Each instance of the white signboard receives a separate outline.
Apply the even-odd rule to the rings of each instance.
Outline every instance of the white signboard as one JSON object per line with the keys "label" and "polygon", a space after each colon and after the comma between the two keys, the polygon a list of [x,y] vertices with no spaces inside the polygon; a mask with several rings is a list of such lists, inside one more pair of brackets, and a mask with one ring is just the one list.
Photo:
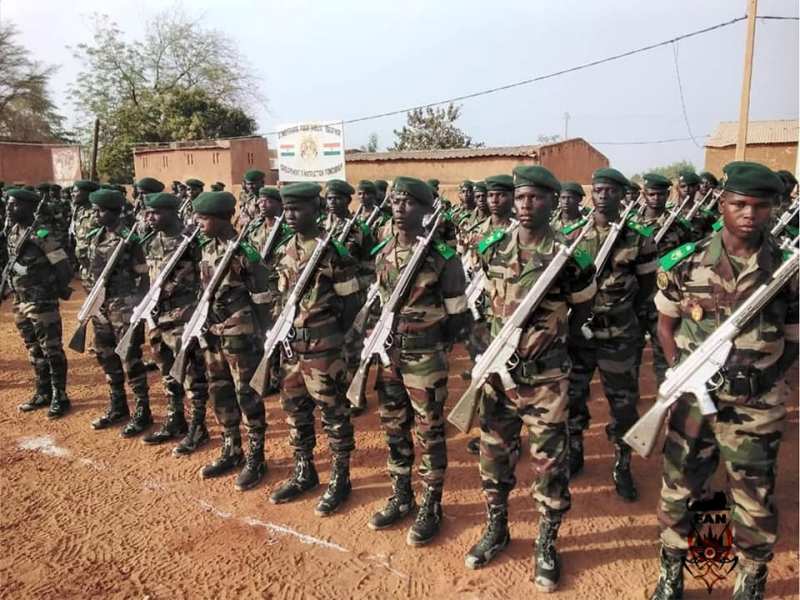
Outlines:
{"label": "white signboard", "polygon": [[71,186],[74,181],[81,178],[80,159],[80,151],[78,146],[67,146],[65,147],[55,147],[51,148],[51,154],[53,178],[57,184],[64,186]]}
{"label": "white signboard", "polygon": [[283,182],[313,181],[324,182],[333,179],[345,179],[344,139],[342,122],[307,122],[280,126],[278,133],[278,149],[279,179]]}

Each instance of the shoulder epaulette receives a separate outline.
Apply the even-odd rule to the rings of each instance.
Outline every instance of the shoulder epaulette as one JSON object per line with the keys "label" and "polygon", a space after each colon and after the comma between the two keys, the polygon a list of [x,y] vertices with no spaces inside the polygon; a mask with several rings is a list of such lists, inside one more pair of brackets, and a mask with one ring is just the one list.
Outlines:
{"label": "shoulder epaulette", "polygon": [[49,231],[48,230],[44,228],[39,228],[35,233],[36,238],[44,239],[49,235]]}
{"label": "shoulder epaulette", "polygon": [[579,247],[572,253],[571,257],[575,263],[579,266],[581,270],[584,270],[594,263],[593,258],[590,253],[586,250]]}
{"label": "shoulder epaulette", "polygon": [[370,252],[370,256],[374,256],[378,254],[388,243],[394,236],[390,236],[373,246]]}
{"label": "shoulder epaulette", "polygon": [[94,237],[100,233],[103,229],[103,227],[98,227],[88,232],[87,237],[87,238],[91,238]]}
{"label": "shoulder epaulette", "polygon": [[668,271],[688,257],[695,253],[697,249],[697,244],[694,242],[689,242],[678,247],[664,255],[660,260],[659,263],[660,268],[664,271]]}
{"label": "shoulder epaulette", "polygon": [[433,244],[435,250],[446,260],[448,260],[456,255],[456,253],[454,249],[443,241],[438,241]]}
{"label": "shoulder epaulette", "polygon": [[371,232],[370,228],[367,226],[366,222],[361,219],[356,219],[356,223],[364,236],[369,235]]}
{"label": "shoulder epaulette", "polygon": [[489,248],[504,238],[506,233],[503,229],[497,229],[490,234],[482,239],[477,245],[477,249],[478,253],[482,254]]}
{"label": "shoulder epaulette", "polygon": [[688,231],[691,231],[693,228],[692,224],[689,220],[684,217],[678,217],[676,221]]}
{"label": "shoulder epaulette", "polygon": [[632,220],[628,220],[626,223],[627,227],[632,230],[644,237],[652,237],[654,231],[652,227],[646,226]]}
{"label": "shoulder epaulette", "polygon": [[719,231],[723,228],[724,224],[722,217],[719,218],[719,219],[712,224],[712,228],[714,232]]}
{"label": "shoulder epaulette", "polygon": [[798,229],[790,225],[786,225],[785,230],[791,235],[789,236],[793,238],[797,237],[799,232]]}
{"label": "shoulder epaulette", "polygon": [[261,260],[261,256],[257,249],[250,244],[250,243],[246,241],[242,241],[238,244],[248,261],[253,262],[257,262]]}
{"label": "shoulder epaulette", "polygon": [[588,221],[586,218],[582,218],[577,221],[561,228],[560,232],[565,235],[568,235],[579,228],[583,227]]}
{"label": "shoulder epaulette", "polygon": [[197,238],[198,245],[201,249],[203,247],[212,241],[212,238],[206,236],[202,234],[199,234]]}
{"label": "shoulder epaulette", "polygon": [[337,240],[331,237],[331,243],[332,245],[339,255],[345,257],[350,255],[348,249],[341,243]]}

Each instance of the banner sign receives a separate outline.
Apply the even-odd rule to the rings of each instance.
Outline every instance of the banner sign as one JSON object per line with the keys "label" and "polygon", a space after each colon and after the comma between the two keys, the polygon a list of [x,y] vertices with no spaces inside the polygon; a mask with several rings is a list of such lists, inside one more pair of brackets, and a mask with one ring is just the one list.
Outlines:
{"label": "banner sign", "polygon": [[279,179],[283,182],[313,181],[324,182],[333,179],[346,179],[345,174],[344,139],[342,122],[311,122],[280,126],[278,132],[278,149]]}

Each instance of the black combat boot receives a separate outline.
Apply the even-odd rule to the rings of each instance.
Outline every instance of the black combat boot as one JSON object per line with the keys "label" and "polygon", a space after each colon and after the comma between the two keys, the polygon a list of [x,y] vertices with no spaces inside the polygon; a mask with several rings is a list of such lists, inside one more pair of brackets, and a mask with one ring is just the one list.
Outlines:
{"label": "black combat boot", "polygon": [[685,552],[679,550],[666,548],[662,546],[660,553],[660,575],[654,591],[649,600],[681,600],[683,597],[684,581],[683,574]]}
{"label": "black combat boot", "polygon": [[740,563],[738,569],[737,575],[732,596],[732,600],[762,600],[764,596],[768,572],[767,565],[762,563],[752,567]]}
{"label": "black combat boot", "polygon": [[192,419],[187,432],[184,437],[173,450],[173,455],[177,457],[191,454],[200,447],[209,441],[210,437],[205,422],[205,401],[198,401],[193,407]]}
{"label": "black combat boot", "polygon": [[583,470],[584,464],[584,451],[582,433],[576,433],[574,434],[569,434],[568,457],[568,466],[570,478],[576,476]]}
{"label": "black combat boot", "polygon": [[37,381],[35,394],[25,403],[18,405],[18,410],[22,412],[29,412],[46,407],[52,402],[52,389],[50,384],[49,371],[46,373],[40,369],[36,369],[36,377]]}
{"label": "black combat boot", "polygon": [[170,396],[169,401],[167,416],[160,429],[145,436],[142,440],[143,443],[151,445],[160,444],[186,434],[188,429],[183,410],[183,400],[181,396]]}
{"label": "black combat boot", "polygon": [[206,479],[221,476],[228,473],[241,465],[244,461],[244,455],[241,446],[241,437],[238,427],[223,431],[223,444],[221,448],[220,456],[214,461],[201,469],[201,478]]}
{"label": "black combat boot", "polygon": [[237,477],[235,486],[238,490],[243,491],[253,488],[259,483],[266,473],[265,452],[265,433],[264,429],[253,429],[248,431],[248,452],[244,467]]}
{"label": "black combat boot", "polygon": [[118,386],[112,386],[110,394],[109,406],[105,414],[91,422],[91,426],[96,430],[104,429],[121,422],[130,417],[124,386],[120,385]]}
{"label": "black combat boot", "polygon": [[270,496],[270,501],[274,504],[280,504],[292,501],[305,492],[319,486],[319,479],[312,459],[309,455],[295,454],[294,461],[294,470],[292,476],[281,484]]}
{"label": "black combat boot", "polygon": [[555,547],[555,543],[560,525],[560,516],[550,515],[541,515],[539,522],[538,536],[535,544],[534,571],[532,579],[538,591],[547,593],[556,591],[560,577],[560,561]]}
{"label": "black combat boot", "polygon": [[120,436],[126,438],[133,437],[141,433],[153,424],[152,416],[149,405],[149,399],[145,396],[141,396],[136,398],[135,412],[129,421],[122,430]]}
{"label": "black combat boot", "polygon": [[615,445],[615,460],[612,475],[617,494],[627,501],[632,502],[638,499],[638,492],[634,483],[631,471],[631,448],[623,442],[620,442]]}
{"label": "black combat boot", "polygon": [[422,502],[420,506],[414,523],[409,530],[406,539],[407,544],[415,547],[424,545],[430,542],[439,530],[441,524],[442,514],[441,500],[442,492],[426,486]]}
{"label": "black combat boot", "polygon": [[53,388],[52,393],[52,397],[47,415],[48,419],[58,419],[67,413],[71,405],[69,398],[68,398],[64,389],[59,389]]}
{"label": "black combat boot", "polygon": [[388,500],[386,506],[381,510],[372,515],[368,525],[372,530],[378,530],[386,528],[390,526],[404,518],[416,508],[416,504],[411,484],[411,476],[393,476],[393,494]]}
{"label": "black combat boot", "polygon": [[350,495],[352,487],[349,475],[349,456],[336,456],[333,463],[330,481],[328,487],[321,497],[315,509],[315,515],[323,517],[332,515]]}
{"label": "black combat boot", "polygon": [[470,549],[465,559],[465,566],[470,569],[479,569],[487,564],[501,551],[507,547],[510,541],[510,535],[508,527],[508,509],[507,504],[487,505],[487,519],[486,526],[479,541]]}

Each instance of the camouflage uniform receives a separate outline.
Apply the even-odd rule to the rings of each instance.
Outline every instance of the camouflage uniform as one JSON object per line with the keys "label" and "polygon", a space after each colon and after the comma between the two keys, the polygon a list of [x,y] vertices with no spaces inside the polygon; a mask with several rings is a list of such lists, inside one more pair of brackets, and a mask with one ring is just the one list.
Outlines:
{"label": "camouflage uniform", "polygon": [[242,190],[239,195],[238,204],[238,210],[234,222],[234,226],[238,229],[240,229],[257,217],[259,212],[258,205],[258,194],[249,194],[246,190]]}
{"label": "camouflage uniform", "polygon": [[[272,253],[265,262],[267,268],[269,299],[266,304],[276,310],[281,304],[280,299],[278,271],[278,265],[280,261],[280,257],[286,244],[294,234],[289,226],[283,223]],[[270,234],[273,222],[261,217],[256,217],[250,224],[247,239],[254,248],[261,252]],[[271,326],[274,319],[270,318],[268,322],[262,324],[265,331]]]}
{"label": "camouflage uniform", "polygon": [[[796,277],[738,334],[725,366],[725,381],[721,388],[711,394],[718,410],[716,415],[704,417],[690,395],[680,399],[671,411],[664,449],[663,481],[658,512],[662,543],[665,547],[685,551],[692,524],[686,500],[698,495],[714,473],[720,456],[726,469],[730,493],[733,540],[738,552],[740,567],[750,570],[772,559],[778,525],[774,494],[777,457],[786,415],[783,375],[788,364],[796,356],[798,336],[798,286]],[[723,322],[739,304],[768,279],[783,259],[775,239],[770,236],[750,259],[730,257],[724,247],[721,233],[716,233],[696,246],[698,250],[677,264],[664,258],[658,278],[659,291],[655,301],[660,313],[681,321],[674,337],[681,357],[685,357]]]}
{"label": "camouflage uniform", "polygon": [[75,205],[70,222],[70,230],[75,246],[75,255],[79,276],[86,288],[90,289],[87,283],[90,279],[89,269],[90,267],[88,254],[89,250],[90,239],[89,235],[92,231],[96,231],[97,225],[93,209],[88,200],[85,204]]}

